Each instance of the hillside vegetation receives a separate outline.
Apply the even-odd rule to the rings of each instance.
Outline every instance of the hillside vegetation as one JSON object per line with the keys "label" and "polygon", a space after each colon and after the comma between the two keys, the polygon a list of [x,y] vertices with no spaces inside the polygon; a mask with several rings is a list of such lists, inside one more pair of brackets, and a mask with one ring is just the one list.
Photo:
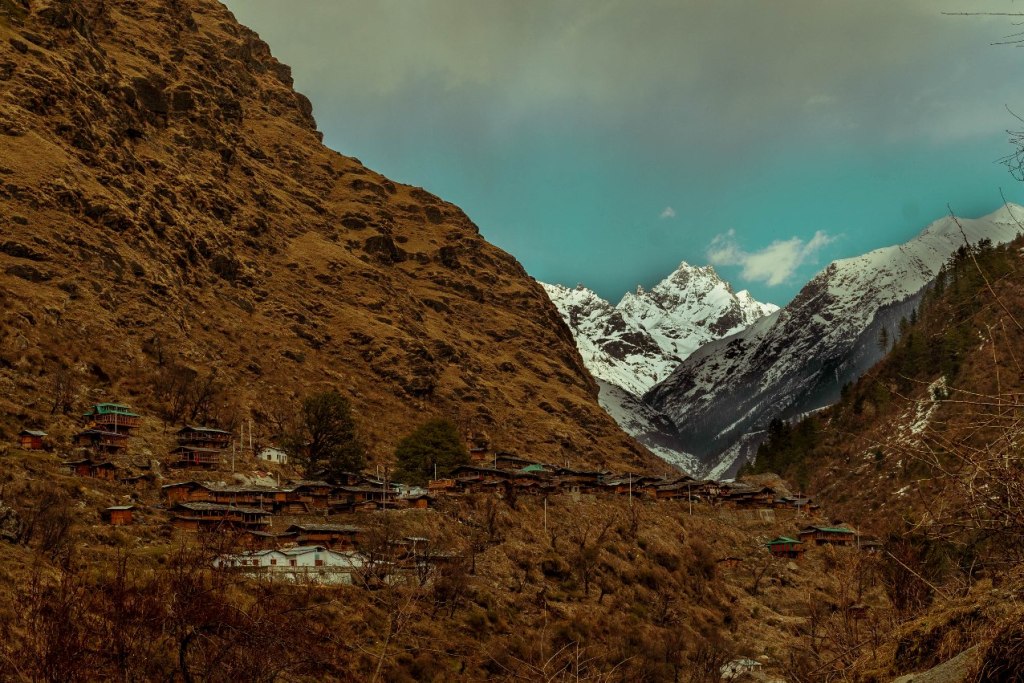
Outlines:
{"label": "hillside vegetation", "polygon": [[887,539],[887,555],[904,576],[905,587],[893,601],[901,616],[895,628],[901,644],[889,653],[893,674],[924,669],[973,646],[971,667],[982,681],[1018,680],[1005,677],[1024,668],[1020,643],[1022,614],[1011,600],[1024,586],[1019,566],[1024,539],[1021,419],[1024,406],[1024,238],[1004,246],[961,250],[942,272],[913,316],[901,323],[886,359],[859,381],[845,388],[840,403],[796,424],[773,423],[750,471],[782,473]]}

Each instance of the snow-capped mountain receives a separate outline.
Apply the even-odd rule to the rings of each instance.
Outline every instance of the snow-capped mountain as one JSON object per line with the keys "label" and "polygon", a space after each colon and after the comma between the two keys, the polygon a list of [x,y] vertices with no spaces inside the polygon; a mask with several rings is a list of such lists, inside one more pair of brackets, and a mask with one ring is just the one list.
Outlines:
{"label": "snow-capped mountain", "polygon": [[627,293],[616,307],[581,285],[571,289],[560,285],[542,285],[572,331],[585,364],[593,375],[639,396],[670,374],[677,365],[699,347],[712,340],[737,332],[759,318],[777,310],[777,306],[758,302],[746,291],[734,293],[729,285],[717,275],[712,267],[695,267],[684,262],[669,276],[647,292],[640,286],[634,293]]}
{"label": "snow-capped mountain", "polygon": [[972,245],[986,238],[999,245],[1013,239],[1021,230],[1024,208],[1011,204],[984,218],[958,220],[963,229],[950,217],[935,221],[910,242],[873,251],[861,256],[833,262],[807,284],[790,304],[731,336],[707,344],[683,361],[670,376],[646,394],[643,401],[674,422],[682,443],[704,463],[704,470],[724,474],[734,471],[747,454],[740,444],[757,444],[751,436],[777,417],[787,418],[835,402],[843,385],[869,369],[883,354],[877,342],[883,325],[894,338],[900,318],[909,315],[926,287],[966,238]]}

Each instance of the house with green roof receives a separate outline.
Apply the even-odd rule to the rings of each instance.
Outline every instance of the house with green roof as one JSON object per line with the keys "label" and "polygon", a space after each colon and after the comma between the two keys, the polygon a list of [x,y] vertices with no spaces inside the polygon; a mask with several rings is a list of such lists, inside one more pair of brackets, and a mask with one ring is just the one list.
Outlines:
{"label": "house with green roof", "polygon": [[770,553],[776,557],[786,557],[794,559],[799,559],[805,551],[804,542],[785,536],[780,536],[769,541],[765,544],[768,548]]}
{"label": "house with green roof", "polygon": [[126,405],[115,403],[99,403],[92,406],[83,416],[88,428],[97,428],[104,431],[129,434],[135,429],[141,426],[141,416],[135,413]]}
{"label": "house with green roof", "polygon": [[816,526],[812,525],[804,529],[799,532],[799,539],[804,542],[815,545],[826,545],[853,546],[856,542],[857,535],[855,531],[846,527],[834,526],[836,527],[822,526]]}

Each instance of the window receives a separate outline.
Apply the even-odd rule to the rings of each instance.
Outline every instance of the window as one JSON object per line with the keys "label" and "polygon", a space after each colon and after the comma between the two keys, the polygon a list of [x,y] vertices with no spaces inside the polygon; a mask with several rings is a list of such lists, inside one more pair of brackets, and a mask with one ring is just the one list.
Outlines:
{"label": "window", "polygon": [[289,564],[290,562],[290,566],[294,567],[297,566],[297,560],[295,559],[290,559]]}
{"label": "window", "polygon": [[277,564],[277,559],[275,558],[271,558],[270,561],[270,565],[272,566],[276,566]]}
{"label": "window", "polygon": [[315,566],[319,567],[324,566],[324,560],[318,557],[314,559],[314,562]]}

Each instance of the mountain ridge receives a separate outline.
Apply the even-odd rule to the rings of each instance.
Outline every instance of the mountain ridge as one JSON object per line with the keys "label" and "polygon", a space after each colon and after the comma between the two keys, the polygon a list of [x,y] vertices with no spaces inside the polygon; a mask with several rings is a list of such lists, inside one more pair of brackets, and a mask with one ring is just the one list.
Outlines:
{"label": "mountain ridge", "polygon": [[639,396],[666,377],[677,364],[708,341],[736,332],[760,317],[777,310],[777,306],[758,302],[745,290],[734,294],[731,286],[719,277],[712,266],[693,266],[684,261],[675,270],[648,291],[638,285],[635,291],[626,293],[615,306],[581,284],[571,288],[556,284],[541,283],[571,330],[590,373]]}
{"label": "mountain ridge", "polygon": [[[809,282],[787,306],[738,333],[707,344],[682,362],[672,375],[645,394],[644,401],[667,416],[678,427],[681,440],[709,468],[721,474],[735,471],[745,454],[728,450],[745,435],[763,429],[770,419],[807,412],[834,402],[842,386],[869,368],[882,355],[875,342],[883,326],[891,338],[896,338],[899,318],[910,315],[922,291],[965,239],[973,245],[986,238],[998,244],[1011,240],[1020,232],[1024,208],[1010,204],[980,219],[939,218],[906,243],[877,249],[862,255],[832,262]],[[726,462],[717,457],[724,453],[737,460]]]}

